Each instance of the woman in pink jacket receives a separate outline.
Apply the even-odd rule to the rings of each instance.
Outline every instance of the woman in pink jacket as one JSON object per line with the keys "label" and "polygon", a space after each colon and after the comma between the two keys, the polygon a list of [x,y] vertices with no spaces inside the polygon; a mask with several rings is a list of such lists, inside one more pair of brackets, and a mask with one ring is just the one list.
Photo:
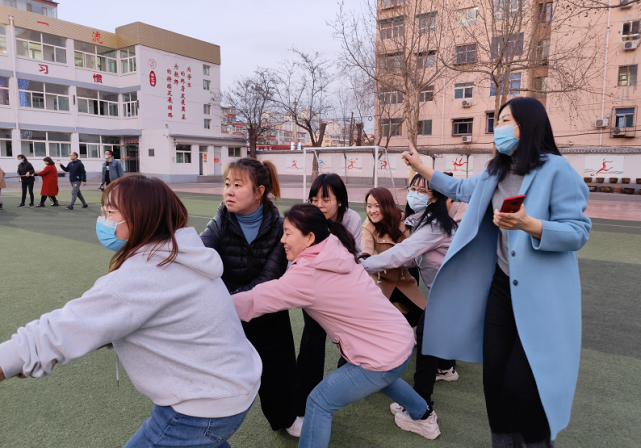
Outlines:
{"label": "woman in pink jacket", "polygon": [[246,321],[261,315],[287,309],[303,308],[312,318],[322,326],[348,363],[331,373],[313,390],[308,399],[299,447],[328,447],[330,438],[333,412],[380,390],[404,407],[395,417],[396,424],[404,430],[415,432],[427,438],[434,438],[434,428],[438,428],[435,414],[431,413],[426,403],[401,377],[409,364],[415,342],[413,331],[406,320],[382,293],[371,278],[356,261],[355,240],[342,224],[326,219],[318,208],[310,204],[297,204],[285,214],[282,242],[289,260],[294,262],[282,278],[258,285],[250,291],[236,294],[232,297],[241,320]]}

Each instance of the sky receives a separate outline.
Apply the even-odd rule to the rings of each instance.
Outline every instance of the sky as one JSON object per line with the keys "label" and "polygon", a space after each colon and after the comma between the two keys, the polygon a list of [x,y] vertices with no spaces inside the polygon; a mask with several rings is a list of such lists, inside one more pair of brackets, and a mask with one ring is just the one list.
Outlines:
{"label": "sky", "polygon": [[[110,0],[106,1],[68,0],[59,0],[58,15],[59,19],[107,31],[114,32],[116,27],[139,21],[221,46],[221,86],[224,90],[238,77],[250,75],[258,67],[278,68],[283,60],[292,56],[291,47],[307,52],[319,52],[329,59],[335,58],[340,49],[339,43],[333,39],[332,30],[326,23],[335,19],[339,8],[337,0],[181,0],[177,1],[161,0]],[[363,0],[345,0],[346,8],[360,10]]]}

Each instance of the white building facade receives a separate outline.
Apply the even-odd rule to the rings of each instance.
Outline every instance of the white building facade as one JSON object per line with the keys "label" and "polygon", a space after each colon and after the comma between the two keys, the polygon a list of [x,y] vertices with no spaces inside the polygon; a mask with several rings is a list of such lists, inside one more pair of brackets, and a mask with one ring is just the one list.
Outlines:
{"label": "white building facade", "polygon": [[37,170],[44,167],[43,158],[47,156],[65,162],[71,152],[77,152],[85,165],[90,178],[100,175],[106,150],[111,150],[127,172],[141,172],[171,182],[190,182],[221,174],[222,168],[231,158],[246,156],[246,141],[241,137],[231,137],[221,133],[220,109],[213,106],[213,98],[220,90],[220,50],[218,46],[137,22],[117,28],[114,34],[6,6],[0,6],[0,165],[8,174],[17,170],[17,155],[24,154]]}

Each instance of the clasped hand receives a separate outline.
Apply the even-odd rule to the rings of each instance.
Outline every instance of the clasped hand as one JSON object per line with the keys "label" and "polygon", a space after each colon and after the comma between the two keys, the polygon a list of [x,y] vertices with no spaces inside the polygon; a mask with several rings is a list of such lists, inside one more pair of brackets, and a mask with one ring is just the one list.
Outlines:
{"label": "clasped hand", "polygon": [[494,210],[493,223],[499,228],[507,230],[525,230],[528,226],[531,217],[526,212],[525,206],[522,203],[519,211],[512,213],[503,213],[496,209]]}

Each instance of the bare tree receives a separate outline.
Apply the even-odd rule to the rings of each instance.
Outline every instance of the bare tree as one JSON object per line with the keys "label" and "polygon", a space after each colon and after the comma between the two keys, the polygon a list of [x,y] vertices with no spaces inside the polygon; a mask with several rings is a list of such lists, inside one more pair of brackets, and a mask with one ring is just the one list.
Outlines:
{"label": "bare tree", "polygon": [[597,23],[602,12],[597,10],[588,11],[591,0],[545,0],[541,2],[529,0],[479,0],[467,7],[455,2],[449,2],[449,6],[445,11],[448,17],[447,28],[449,51],[442,51],[439,56],[444,66],[471,81],[477,86],[490,84],[490,94],[495,96],[495,116],[512,94],[523,94],[536,97],[545,102],[547,97],[553,96],[557,105],[566,104],[572,110],[586,94],[594,93],[593,82],[601,72],[597,60],[602,42],[597,34],[589,31]]}
{"label": "bare tree", "polygon": [[221,101],[226,106],[234,108],[238,122],[242,124],[247,135],[251,158],[256,158],[256,148],[257,142],[261,135],[278,128],[281,123],[277,119],[278,115],[269,113],[270,108],[274,107],[274,99],[276,91],[277,80],[273,72],[268,69],[258,68],[252,76],[241,78],[235,81],[229,89],[223,93]]}
{"label": "bare tree", "polygon": [[[442,74],[443,65],[437,56],[444,33],[444,20],[438,12],[441,3],[437,0],[423,0],[403,1],[397,0],[367,0],[361,12],[348,11],[342,2],[336,18],[330,25],[334,30],[335,37],[341,42],[342,48],[340,58],[342,66],[358,70],[372,82],[376,93],[376,122],[379,123],[383,113],[397,118],[402,115],[402,121],[406,127],[408,139],[416,146],[420,112],[424,103],[431,100],[440,88],[438,81]],[[395,122],[389,124],[399,125],[403,124]],[[382,4],[379,12],[378,1]],[[378,128],[379,139],[381,133]]]}

